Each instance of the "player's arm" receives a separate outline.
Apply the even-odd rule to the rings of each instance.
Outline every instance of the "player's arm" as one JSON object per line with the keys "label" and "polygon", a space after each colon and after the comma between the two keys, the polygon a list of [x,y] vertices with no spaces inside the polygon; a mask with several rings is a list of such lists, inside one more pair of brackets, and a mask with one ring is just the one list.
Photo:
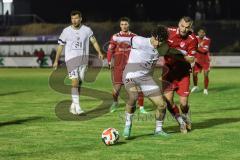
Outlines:
{"label": "player's arm", "polygon": [[205,40],[200,43],[199,42],[197,50],[200,54],[201,53],[205,54],[209,52],[210,40]]}
{"label": "player's arm", "polygon": [[104,57],[99,45],[95,37],[93,36],[91,36],[90,39],[91,42],[98,54],[98,56],[100,59],[104,59],[102,58]]}
{"label": "player's arm", "polygon": [[117,44],[114,40],[113,42],[113,37],[112,37],[109,44],[107,54],[107,58],[109,69],[113,68],[112,67],[112,64],[111,63],[112,57],[114,54]]}
{"label": "player's arm", "polygon": [[53,68],[56,69],[57,69],[58,65],[58,62],[61,56],[64,46],[65,45],[58,45],[57,50],[56,56],[54,61]]}
{"label": "player's arm", "polygon": [[193,66],[195,62],[195,55],[197,50],[198,44],[198,42],[196,38],[194,38],[189,45],[187,49],[187,57],[186,55],[185,60],[191,64],[191,66]]}

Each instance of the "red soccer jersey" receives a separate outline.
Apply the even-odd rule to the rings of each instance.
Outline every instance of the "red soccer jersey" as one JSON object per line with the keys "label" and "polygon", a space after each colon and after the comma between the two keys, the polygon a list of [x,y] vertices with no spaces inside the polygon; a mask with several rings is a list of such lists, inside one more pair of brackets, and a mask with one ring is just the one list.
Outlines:
{"label": "red soccer jersey", "polygon": [[[112,37],[111,38],[107,53],[107,57],[108,63],[110,63],[113,56],[114,58],[114,68],[117,68],[124,69],[126,64],[127,64],[128,59],[131,48],[131,46],[125,43],[118,43],[113,40]],[[120,31],[120,32],[115,34],[115,36],[124,37],[133,37],[137,35],[135,34],[130,32],[126,33]]]}
{"label": "red soccer jersey", "polygon": [[208,55],[209,55],[209,49],[211,41],[211,39],[205,36],[206,37],[201,38],[198,36],[197,35],[198,45],[197,53]]}
{"label": "red soccer jersey", "polygon": [[[186,55],[191,56],[195,56],[195,55],[197,48],[198,42],[196,37],[194,33],[190,32],[187,36],[183,37],[180,35],[179,30],[178,28],[168,28],[169,35],[168,42],[170,48],[174,48],[186,53]],[[171,65],[175,63],[177,61],[175,57],[174,59],[174,56],[167,56],[169,55],[165,56],[164,55],[165,63]]]}

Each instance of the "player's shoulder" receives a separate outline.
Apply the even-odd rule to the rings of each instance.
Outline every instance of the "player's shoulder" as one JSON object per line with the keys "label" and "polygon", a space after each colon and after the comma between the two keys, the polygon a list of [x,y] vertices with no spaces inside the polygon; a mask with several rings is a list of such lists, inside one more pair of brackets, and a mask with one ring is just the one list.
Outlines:
{"label": "player's shoulder", "polygon": [[132,32],[129,32],[129,36],[133,37],[136,36],[138,35]]}
{"label": "player's shoulder", "polygon": [[83,24],[82,26],[81,26],[84,31],[92,31],[92,29],[88,26]]}
{"label": "player's shoulder", "polygon": [[167,30],[170,31],[175,31],[176,33],[177,29],[176,27],[167,27]]}
{"label": "player's shoulder", "polygon": [[175,27],[168,27],[167,29],[169,33],[176,33],[177,32],[177,28]]}
{"label": "player's shoulder", "polygon": [[190,32],[188,36],[189,40],[192,41],[198,41],[198,39],[194,32]]}
{"label": "player's shoulder", "polygon": [[203,39],[206,41],[210,41],[212,40],[208,37],[206,35]]}
{"label": "player's shoulder", "polygon": [[71,30],[71,25],[66,27],[63,29],[63,32],[67,32],[67,31]]}

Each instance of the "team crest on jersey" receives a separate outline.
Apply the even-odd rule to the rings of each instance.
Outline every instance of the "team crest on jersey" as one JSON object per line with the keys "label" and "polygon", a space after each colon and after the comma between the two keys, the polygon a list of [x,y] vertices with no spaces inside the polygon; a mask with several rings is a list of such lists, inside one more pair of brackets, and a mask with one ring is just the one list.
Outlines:
{"label": "team crest on jersey", "polygon": [[180,45],[181,48],[184,48],[185,46],[185,42],[181,42]]}

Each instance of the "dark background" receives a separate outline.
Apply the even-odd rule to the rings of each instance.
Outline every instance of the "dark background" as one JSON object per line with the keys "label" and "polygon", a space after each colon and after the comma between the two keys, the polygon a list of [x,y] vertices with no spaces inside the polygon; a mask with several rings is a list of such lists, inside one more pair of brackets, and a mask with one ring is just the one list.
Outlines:
{"label": "dark background", "polygon": [[[114,21],[118,20],[122,16],[126,16],[130,17],[134,21],[163,21],[167,20],[174,21],[178,20],[181,16],[185,15],[189,15],[194,18],[195,11],[199,8],[196,7],[197,0],[158,0],[160,1],[154,0],[123,0],[119,1],[99,0],[15,0],[14,3],[16,4],[14,9],[16,14],[36,14],[42,18],[47,22],[56,23],[67,23],[69,20],[69,14],[71,10],[76,9],[80,10],[82,13],[85,21]],[[207,17],[206,20],[239,20],[240,18],[239,9],[240,11],[239,2],[236,0],[219,0],[220,8],[220,15],[216,16]],[[208,1],[212,1],[212,4],[214,4],[216,0],[202,0],[205,6],[204,12],[205,10],[207,13],[207,5]],[[144,7],[136,9],[136,4],[142,4]],[[188,9],[189,4],[191,3],[192,9]],[[213,5],[212,12],[215,12],[215,9]]]}

